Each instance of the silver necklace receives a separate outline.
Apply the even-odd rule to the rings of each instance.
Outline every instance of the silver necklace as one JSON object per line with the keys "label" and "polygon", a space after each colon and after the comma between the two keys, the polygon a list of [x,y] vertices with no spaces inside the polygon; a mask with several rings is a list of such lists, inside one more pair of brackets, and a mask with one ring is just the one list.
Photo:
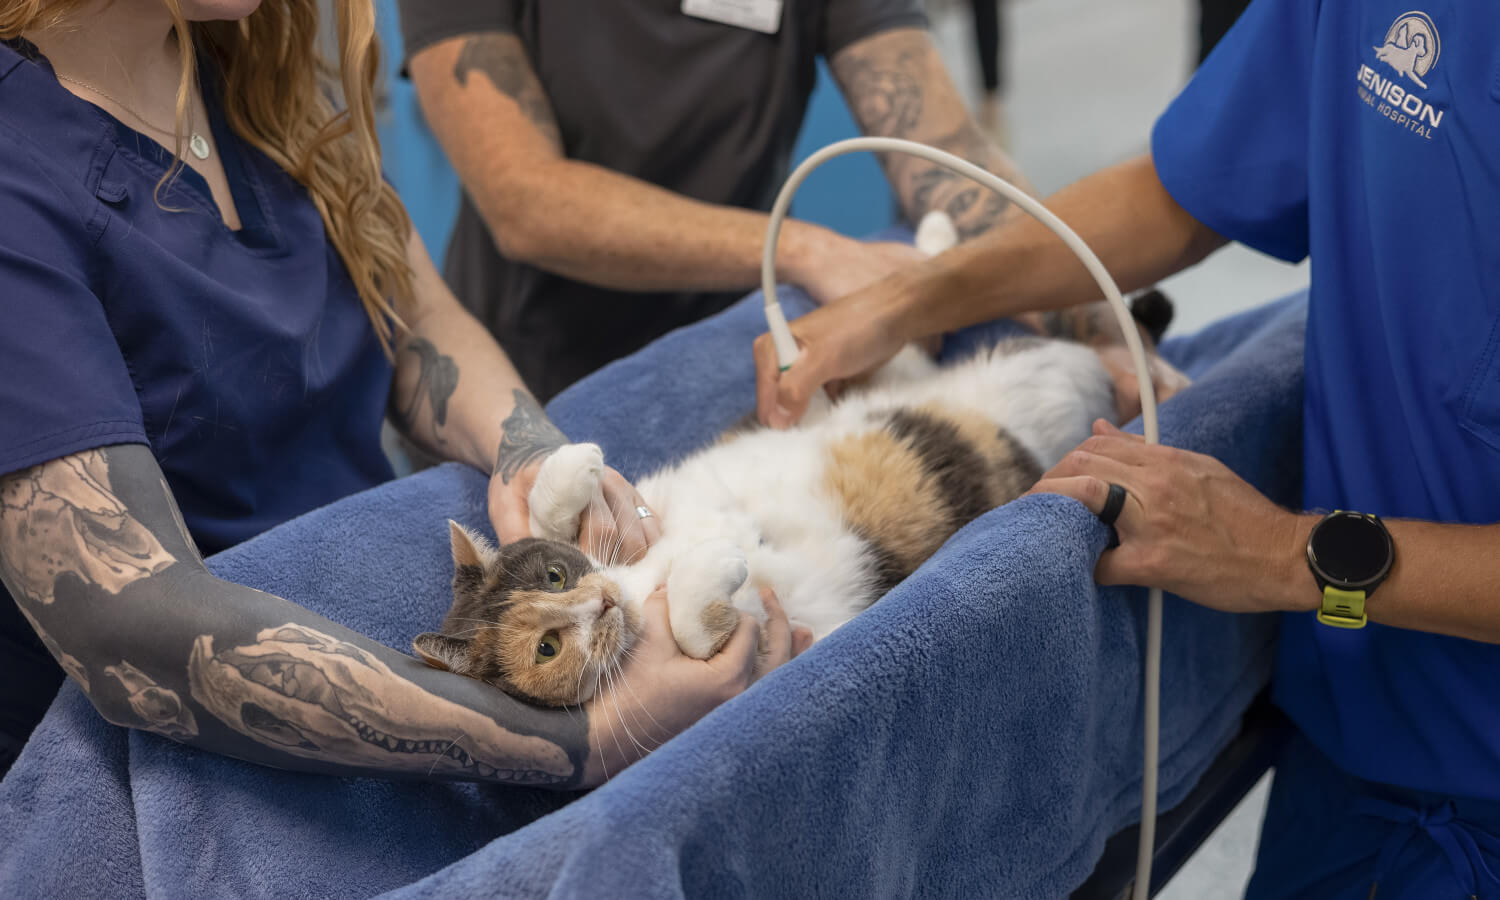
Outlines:
{"label": "silver necklace", "polygon": [[[156,132],[177,138],[176,131],[162,128],[149,121],[132,107],[109,94],[92,85],[58,73],[56,77],[88,90],[110,101],[128,113],[139,122]],[[211,154],[211,146],[206,138],[198,131],[192,129],[188,144],[189,149],[198,160],[207,160]]]}

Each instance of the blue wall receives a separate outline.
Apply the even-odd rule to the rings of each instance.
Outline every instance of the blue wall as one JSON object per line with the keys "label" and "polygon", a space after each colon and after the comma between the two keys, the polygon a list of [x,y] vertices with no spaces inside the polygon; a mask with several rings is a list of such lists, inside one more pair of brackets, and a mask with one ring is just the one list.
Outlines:
{"label": "blue wall", "polygon": [[[820,224],[854,237],[861,237],[893,223],[897,218],[894,197],[874,155],[865,153],[837,158],[826,163],[813,173],[798,191],[792,210],[794,216]],[[823,60],[818,61],[818,79],[795,151],[795,159],[798,163],[825,145],[860,133]]]}

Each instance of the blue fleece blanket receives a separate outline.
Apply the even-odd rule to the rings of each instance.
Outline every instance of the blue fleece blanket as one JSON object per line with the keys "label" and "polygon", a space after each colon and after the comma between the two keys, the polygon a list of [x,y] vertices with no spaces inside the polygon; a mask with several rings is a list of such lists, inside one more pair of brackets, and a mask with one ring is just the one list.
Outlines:
{"label": "blue fleece blanket", "polygon": [[[1077,502],[1033,496],[993,511],[960,532],[927,564],[866,613],[607,784],[586,796],[493,786],[388,782],[286,773],[218,757],[104,723],[69,683],[0,790],[0,897],[402,896],[716,897],[1063,896],[1088,875],[1107,837],[1137,818],[1141,741],[1139,673],[1144,625],[1143,591],[1097,589],[1089,576],[1106,532]],[[449,602],[446,517],[484,526],[483,479],[452,465],[402,480],[305,516],[211,560],[218,575],[278,593],[399,649],[439,621]],[[717,317],[676,333],[564,393],[550,411],[574,439],[597,440],[629,476],[702,444],[753,405],[749,339],[763,329],[757,296]],[[1303,305],[1300,297],[1247,314],[1165,348],[1198,382],[1161,410],[1167,442],[1213,453],[1281,502],[1298,500]],[[1161,785],[1166,807],[1180,800],[1226,741],[1269,671],[1274,621],[1218,614],[1169,598],[1166,607]],[[981,328],[950,342],[950,354],[994,335]]]}

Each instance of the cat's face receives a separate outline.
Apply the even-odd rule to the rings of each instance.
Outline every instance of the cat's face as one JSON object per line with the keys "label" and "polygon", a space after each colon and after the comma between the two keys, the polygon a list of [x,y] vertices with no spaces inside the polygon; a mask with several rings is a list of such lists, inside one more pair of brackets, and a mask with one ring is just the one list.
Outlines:
{"label": "cat's face", "polygon": [[567,544],[529,538],[495,549],[483,539],[450,522],[454,562],[454,604],[444,624],[443,634],[423,633],[413,642],[418,654],[430,665],[486,681],[521,699],[548,706],[574,705],[591,698],[607,671],[613,671],[639,630],[639,614],[621,603],[617,586],[598,572],[579,549]]}

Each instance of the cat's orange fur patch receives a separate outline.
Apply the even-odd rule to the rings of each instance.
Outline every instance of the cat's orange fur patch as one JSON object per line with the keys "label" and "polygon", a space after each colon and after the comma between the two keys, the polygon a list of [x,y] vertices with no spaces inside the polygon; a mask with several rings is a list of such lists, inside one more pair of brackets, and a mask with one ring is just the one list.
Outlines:
{"label": "cat's orange fur patch", "polygon": [[847,522],[855,532],[878,545],[906,572],[914,570],[947,539],[948,512],[938,489],[926,473],[918,456],[909,447],[884,430],[848,436],[830,446],[825,478],[826,487],[838,501]]}

